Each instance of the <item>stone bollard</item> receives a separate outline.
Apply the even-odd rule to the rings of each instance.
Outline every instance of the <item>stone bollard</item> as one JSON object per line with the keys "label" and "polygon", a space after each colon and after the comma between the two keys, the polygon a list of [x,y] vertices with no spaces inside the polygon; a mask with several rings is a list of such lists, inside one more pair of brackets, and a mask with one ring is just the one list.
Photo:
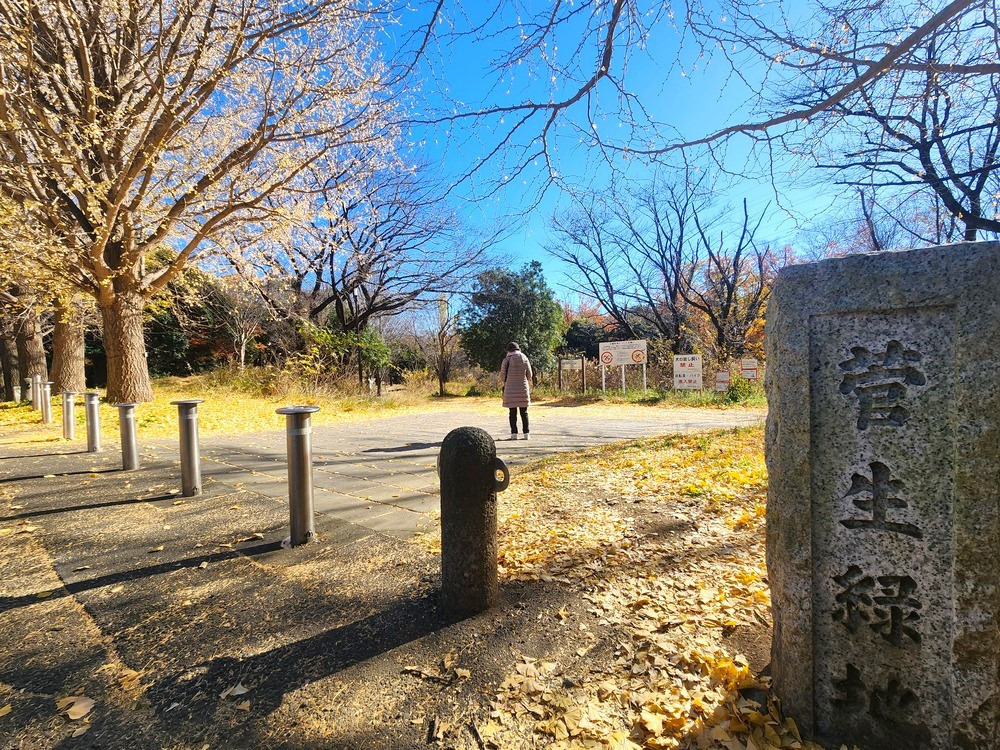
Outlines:
{"label": "stone bollard", "polygon": [[779,273],[768,305],[766,326],[768,411],[766,449],[769,480],[766,516],[767,561],[774,625],[771,666],[774,692],[803,735],[826,747],[935,749],[996,748],[1000,714],[1000,504],[996,501],[1000,475],[1000,301],[996,289],[1000,242],[974,242],[900,252],[857,255],[788,267]]}
{"label": "stone bollard", "polygon": [[85,392],[84,394],[87,442],[87,452],[97,452],[101,451],[101,435],[100,426],[99,403],[100,394],[96,392]]}
{"label": "stone bollard", "polygon": [[40,407],[42,423],[47,425],[52,423],[51,394],[51,388],[52,384],[49,380],[39,383],[40,403]]}
{"label": "stone bollard", "polygon": [[122,459],[122,467],[124,471],[131,471],[139,468],[139,460],[137,434],[135,418],[135,411],[136,403],[120,403],[115,405],[119,410],[119,419]]}
{"label": "stone bollard", "polygon": [[203,403],[202,399],[183,400],[173,401],[170,404],[178,406],[179,436],[179,446],[181,473],[182,495],[188,497],[199,495],[202,490],[202,479],[201,475],[198,424],[198,404]]}
{"label": "stone bollard", "polygon": [[288,464],[288,482],[290,525],[290,533],[289,542],[292,547],[308,543],[315,536],[311,441],[311,415],[320,409],[315,406],[292,406],[278,409],[276,413],[286,416],[286,437]]}
{"label": "stone bollard", "polygon": [[62,403],[62,421],[63,439],[72,441],[75,437],[75,415],[74,411],[75,401],[75,392],[61,391]]}
{"label": "stone bollard", "polygon": [[495,444],[491,436],[481,428],[461,427],[450,432],[443,441],[438,460],[441,502],[442,576],[442,604],[447,610],[460,615],[470,615],[487,609],[496,604],[498,598],[497,563],[497,491],[505,489],[509,483],[509,472],[504,462],[497,457]]}

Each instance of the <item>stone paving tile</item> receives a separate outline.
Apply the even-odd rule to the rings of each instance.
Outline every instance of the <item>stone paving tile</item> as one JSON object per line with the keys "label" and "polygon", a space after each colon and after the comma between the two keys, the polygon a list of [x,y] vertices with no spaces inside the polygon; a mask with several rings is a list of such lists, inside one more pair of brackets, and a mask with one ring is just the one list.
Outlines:
{"label": "stone paving tile", "polygon": [[[498,408],[496,416],[460,411],[384,418],[364,423],[317,427],[313,431],[315,510],[333,518],[407,538],[423,525],[430,526],[439,506],[436,460],[442,439],[453,428],[464,425],[480,426],[496,439],[498,455],[512,466],[520,466],[540,458],[596,447],[607,443],[647,436],[760,423],[764,412],[693,409],[651,411],[650,418],[628,419],[579,412],[566,407],[533,407],[531,440],[509,440],[506,412]],[[279,429],[247,436],[202,438],[202,471],[207,487],[217,483],[220,489],[239,485],[281,501],[287,497],[285,442],[284,431]],[[176,441],[157,441],[143,448],[154,459],[176,467],[177,458]]]}
{"label": "stone paving tile", "polygon": [[392,504],[403,508],[409,511],[425,514],[440,512],[440,501],[439,497],[420,492],[416,492],[401,497],[394,500]]}
{"label": "stone paving tile", "polygon": [[407,510],[393,509],[388,512],[365,522],[367,527],[396,537],[409,538],[422,531],[429,530],[433,525],[432,519],[424,514]]}

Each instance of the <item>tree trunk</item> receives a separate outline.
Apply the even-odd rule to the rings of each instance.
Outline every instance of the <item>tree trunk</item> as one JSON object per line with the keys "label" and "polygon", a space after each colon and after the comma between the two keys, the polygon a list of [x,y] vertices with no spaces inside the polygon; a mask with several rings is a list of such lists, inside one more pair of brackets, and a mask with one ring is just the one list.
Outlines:
{"label": "tree trunk", "polygon": [[85,362],[84,327],[81,312],[69,303],[57,302],[55,307],[54,326],[52,341],[53,350],[51,374],[53,394],[64,391],[81,392],[86,390],[84,361]]}
{"label": "tree trunk", "polygon": [[0,332],[0,371],[3,377],[3,401],[10,402],[15,400],[15,372],[16,368],[12,348],[5,333]]}
{"label": "tree trunk", "polygon": [[148,402],[154,399],[149,377],[143,328],[143,309],[146,299],[135,289],[115,290],[110,300],[101,300],[99,304],[102,316],[104,345],[107,356],[108,381],[106,399],[111,403]]}
{"label": "tree trunk", "polygon": [[21,400],[26,401],[30,399],[30,384],[31,376],[38,373],[43,381],[48,380],[47,367],[40,322],[38,315],[34,308],[30,306],[21,311],[15,332],[19,375],[21,387]]}

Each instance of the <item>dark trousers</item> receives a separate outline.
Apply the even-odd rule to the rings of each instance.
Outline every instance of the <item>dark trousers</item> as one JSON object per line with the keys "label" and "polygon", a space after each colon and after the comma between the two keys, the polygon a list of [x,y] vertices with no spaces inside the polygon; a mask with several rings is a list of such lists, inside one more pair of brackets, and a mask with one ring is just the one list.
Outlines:
{"label": "dark trousers", "polygon": [[[517,434],[517,418],[518,408],[509,408],[509,419],[511,431],[512,434]],[[518,410],[520,411],[523,433],[528,434],[529,432],[529,424],[527,407],[522,407]]]}

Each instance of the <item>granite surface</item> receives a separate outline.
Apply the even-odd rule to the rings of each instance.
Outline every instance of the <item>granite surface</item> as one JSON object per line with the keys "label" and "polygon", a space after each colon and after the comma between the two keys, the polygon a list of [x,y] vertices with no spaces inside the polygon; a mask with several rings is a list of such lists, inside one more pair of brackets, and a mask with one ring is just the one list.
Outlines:
{"label": "granite surface", "polygon": [[1000,263],[1000,243],[965,243],[898,253],[860,255],[791,267],[779,275],[767,314],[768,371],[768,569],[774,607],[773,671],[775,692],[806,734],[827,745],[849,744],[869,748],[995,748],[998,688],[998,529],[997,488],[1000,483],[1000,305],[996,287]]}

